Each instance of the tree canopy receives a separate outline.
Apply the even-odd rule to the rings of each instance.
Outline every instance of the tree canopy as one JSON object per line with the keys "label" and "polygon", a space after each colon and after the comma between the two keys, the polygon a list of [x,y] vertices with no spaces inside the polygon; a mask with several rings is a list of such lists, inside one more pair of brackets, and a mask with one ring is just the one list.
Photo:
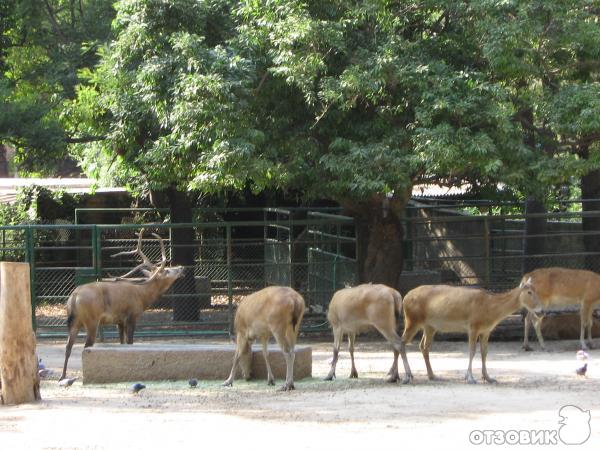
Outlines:
{"label": "tree canopy", "polygon": [[[22,170],[51,173],[56,163],[68,156],[68,145],[83,138],[72,134],[76,128],[68,118],[69,102],[76,97],[80,85],[84,82],[79,72],[85,68],[92,69],[98,61],[98,49],[111,37],[111,21],[114,16],[111,0],[4,0],[0,8],[0,142],[16,147],[18,160]],[[91,138],[86,135],[83,140]]]}
{"label": "tree canopy", "polygon": [[[562,181],[598,165],[596,153],[583,164],[575,147],[594,144],[598,137],[598,10],[590,2],[406,1],[401,2],[283,1],[262,2],[125,0],[118,3],[112,43],[101,52],[101,63],[78,92],[79,125],[89,135],[107,135],[106,141],[78,148],[83,160],[97,160],[99,150],[110,156],[116,174],[154,188],[175,184],[183,189],[217,190],[251,185],[257,191],[269,188],[293,189],[312,197],[325,197],[351,202],[383,195],[403,197],[414,182],[470,183],[475,187],[502,182],[519,191]],[[537,134],[537,148],[523,144],[528,131]],[[522,111],[533,109],[533,122],[528,122]]]}
{"label": "tree canopy", "polygon": [[[39,161],[43,154],[68,149],[91,175],[124,183],[139,191],[164,190],[219,192],[225,189],[281,190],[298,194],[302,199],[329,198],[344,204],[373,233],[402,235],[399,218],[414,183],[469,184],[474,191],[502,184],[519,195],[547,195],[550,188],[600,168],[599,3],[594,0],[478,0],[469,2],[421,0],[384,1],[298,0],[122,0],[115,3],[116,14],[105,1],[44,0],[41,11],[30,6],[35,2],[13,0],[2,5],[10,13],[0,23],[2,40],[0,92],[0,139],[11,141],[21,149],[22,161]],[[380,217],[384,201],[392,215]],[[380,250],[390,247],[381,240]]]}

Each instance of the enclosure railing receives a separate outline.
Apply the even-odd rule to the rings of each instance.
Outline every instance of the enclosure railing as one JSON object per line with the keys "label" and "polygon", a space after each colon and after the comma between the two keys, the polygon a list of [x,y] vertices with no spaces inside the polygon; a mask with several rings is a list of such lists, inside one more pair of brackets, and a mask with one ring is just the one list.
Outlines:
{"label": "enclosure railing", "polygon": [[[449,283],[481,286],[495,290],[504,290],[515,286],[526,271],[539,267],[559,266],[600,271],[600,227],[591,225],[600,224],[600,212],[558,212],[534,214],[495,214],[471,215],[444,207],[427,206],[423,207],[416,206],[411,209],[404,221],[405,230],[404,263],[402,290],[406,291],[419,284],[438,283]],[[543,230],[535,234],[526,234],[525,223],[526,219],[542,219]],[[527,239],[535,240],[544,251],[525,254],[525,243]]]}
{"label": "enclosure railing", "polygon": [[[152,232],[161,236],[166,246],[168,263],[172,262],[174,254],[183,248],[193,253],[193,258],[186,268],[189,275],[177,281],[173,288],[142,316],[136,333],[143,335],[168,335],[222,334],[232,332],[234,308],[243,296],[269,285],[278,284],[292,286],[304,296],[307,306],[305,331],[317,328],[315,324],[323,324],[323,302],[337,289],[356,281],[354,223],[346,217],[334,215],[326,218],[294,217],[295,211],[267,209],[264,220],[237,222],[210,222],[183,224],[157,223],[148,224],[72,225],[26,225],[0,228],[0,254],[4,260],[30,262],[34,323],[39,337],[66,335],[66,300],[77,285],[103,278],[122,275],[138,263],[132,255],[111,258],[114,254],[136,248],[138,231],[144,230],[142,245],[144,253],[153,261],[160,260],[160,247]],[[308,277],[317,272],[311,265],[320,264],[310,255],[319,251],[326,252],[333,248],[348,255],[331,261],[337,273],[343,273],[326,283],[317,283]],[[183,229],[193,230],[193,239],[183,243],[174,237]],[[105,334],[115,334],[115,328],[109,327]],[[314,236],[316,232],[321,233],[318,242]]]}

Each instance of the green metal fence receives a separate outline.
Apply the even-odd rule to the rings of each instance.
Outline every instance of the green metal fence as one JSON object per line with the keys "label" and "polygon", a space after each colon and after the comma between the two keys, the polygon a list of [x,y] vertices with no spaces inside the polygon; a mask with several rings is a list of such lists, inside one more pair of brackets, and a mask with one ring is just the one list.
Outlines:
{"label": "green metal fence", "polygon": [[[416,205],[408,209],[405,221],[405,255],[401,284],[402,294],[421,284],[446,283],[481,286],[494,290],[505,290],[517,285],[525,271],[540,267],[559,266],[600,272],[600,229],[584,226],[584,220],[600,221],[600,213],[575,211],[569,212],[561,211],[542,214],[487,214],[475,215],[459,210],[466,206],[461,204],[454,208],[450,205],[438,206]],[[537,234],[526,234],[525,221],[532,218],[544,221],[544,231]],[[542,243],[543,252],[525,254],[525,242],[528,238]],[[490,203],[489,210],[496,205]]]}
{"label": "green metal fence", "polygon": [[[356,243],[352,219],[334,214],[318,217],[305,210],[264,209],[262,221],[221,221],[187,224],[176,224],[44,225],[0,227],[0,254],[5,261],[24,261],[30,263],[34,323],[39,337],[66,336],[66,299],[77,285],[107,277],[122,275],[140,262],[132,256],[110,257],[117,253],[136,248],[138,231],[144,230],[142,250],[153,262],[160,259],[160,244],[150,233],[156,233],[162,237],[167,249],[167,258],[170,265],[174,253],[183,249],[193,252],[193,263],[186,268],[187,276],[177,281],[168,293],[141,317],[136,334],[157,336],[166,335],[221,334],[231,332],[235,307],[243,296],[269,285],[277,284],[292,286],[304,295],[307,306],[305,330],[323,329],[325,305],[337,289],[356,282]],[[174,235],[182,229],[193,230],[193,241],[177,245]],[[117,333],[113,326],[104,327],[104,335],[112,336]],[[316,254],[327,255],[327,260],[314,258]],[[205,214],[213,219],[223,216]],[[324,276],[328,269],[334,275]]]}

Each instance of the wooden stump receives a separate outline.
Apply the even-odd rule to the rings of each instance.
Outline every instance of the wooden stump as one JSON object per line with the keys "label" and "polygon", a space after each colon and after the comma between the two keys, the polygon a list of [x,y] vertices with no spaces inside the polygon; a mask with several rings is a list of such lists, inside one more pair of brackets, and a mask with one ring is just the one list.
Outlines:
{"label": "wooden stump", "polygon": [[0,262],[0,404],[18,404],[36,401],[41,399],[35,336],[33,332],[30,290],[30,271],[29,264],[24,263]]}

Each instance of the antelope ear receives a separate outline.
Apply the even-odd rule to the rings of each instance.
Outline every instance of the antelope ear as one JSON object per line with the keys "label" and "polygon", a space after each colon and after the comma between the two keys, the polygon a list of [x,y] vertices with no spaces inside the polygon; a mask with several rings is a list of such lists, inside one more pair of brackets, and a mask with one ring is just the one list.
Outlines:
{"label": "antelope ear", "polygon": [[145,269],[142,269],[141,272],[142,272],[144,276],[149,277],[152,275],[152,272]]}

